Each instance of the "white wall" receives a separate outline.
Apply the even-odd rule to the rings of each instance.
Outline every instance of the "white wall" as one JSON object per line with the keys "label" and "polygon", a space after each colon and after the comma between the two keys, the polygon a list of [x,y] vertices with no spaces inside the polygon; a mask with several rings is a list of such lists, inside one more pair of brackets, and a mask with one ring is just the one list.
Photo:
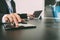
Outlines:
{"label": "white wall", "polygon": [[44,0],[15,0],[16,5],[16,9],[17,13],[31,13],[31,15],[34,11],[39,10],[43,10],[42,14],[41,14],[43,18],[44,16]]}

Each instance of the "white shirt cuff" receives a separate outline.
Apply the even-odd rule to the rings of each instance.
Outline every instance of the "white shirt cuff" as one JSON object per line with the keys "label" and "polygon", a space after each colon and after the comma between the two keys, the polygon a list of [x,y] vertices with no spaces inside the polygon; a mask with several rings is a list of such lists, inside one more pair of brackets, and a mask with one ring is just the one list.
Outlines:
{"label": "white shirt cuff", "polygon": [[5,23],[6,22],[4,18],[8,15],[6,13],[2,18],[2,23]]}

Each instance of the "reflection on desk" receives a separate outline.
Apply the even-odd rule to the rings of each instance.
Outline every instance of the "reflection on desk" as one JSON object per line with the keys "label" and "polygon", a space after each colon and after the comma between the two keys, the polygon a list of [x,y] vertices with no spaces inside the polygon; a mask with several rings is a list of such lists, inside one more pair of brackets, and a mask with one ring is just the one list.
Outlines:
{"label": "reflection on desk", "polygon": [[[0,39],[1,39],[5,38],[7,40],[59,40],[60,38],[59,39],[60,35],[60,31],[58,30],[60,30],[59,26],[60,28],[60,23],[55,21],[55,19],[45,19],[41,20],[30,20],[27,22],[33,24],[37,26],[37,28],[31,29],[24,29],[12,30],[5,30],[1,28],[0,29],[0,37],[2,36],[2,38],[1,37]],[[1,24],[0,26],[2,27]],[[1,34],[2,34],[3,35],[1,35]]]}

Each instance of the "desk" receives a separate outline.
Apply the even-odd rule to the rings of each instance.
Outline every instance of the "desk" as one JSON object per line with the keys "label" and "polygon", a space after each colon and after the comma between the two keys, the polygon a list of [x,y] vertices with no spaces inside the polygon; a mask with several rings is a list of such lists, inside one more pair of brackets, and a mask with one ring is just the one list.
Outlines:
{"label": "desk", "polygon": [[6,40],[4,39],[9,40],[59,40],[60,38],[59,39],[60,35],[60,27],[59,29],[60,25],[59,26],[60,22],[58,22],[54,19],[45,19],[41,20],[30,20],[27,22],[33,24],[37,26],[36,28],[24,29],[12,30],[7,30],[7,31],[1,28],[0,29],[0,39],[3,39]]}

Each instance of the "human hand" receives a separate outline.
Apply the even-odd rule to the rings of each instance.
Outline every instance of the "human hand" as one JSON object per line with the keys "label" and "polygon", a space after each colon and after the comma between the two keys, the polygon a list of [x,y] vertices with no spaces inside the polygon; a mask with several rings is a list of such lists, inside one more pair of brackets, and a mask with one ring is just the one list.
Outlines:
{"label": "human hand", "polygon": [[4,20],[7,22],[13,23],[17,26],[15,27],[18,27],[18,22],[21,22],[22,20],[20,17],[17,13],[12,13],[10,14],[6,14],[6,17],[5,15]]}

